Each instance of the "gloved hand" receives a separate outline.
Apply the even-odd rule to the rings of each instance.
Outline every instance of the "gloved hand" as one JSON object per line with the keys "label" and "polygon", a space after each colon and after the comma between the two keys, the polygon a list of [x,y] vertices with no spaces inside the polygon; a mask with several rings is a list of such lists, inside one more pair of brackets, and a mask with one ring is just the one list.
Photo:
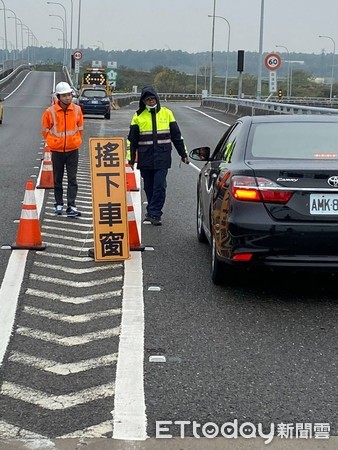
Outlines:
{"label": "gloved hand", "polygon": [[189,161],[188,156],[184,156],[186,157],[181,157],[181,161],[186,164],[189,164]]}
{"label": "gloved hand", "polygon": [[134,163],[130,161],[128,161],[129,166],[133,169],[131,170],[134,170]]}

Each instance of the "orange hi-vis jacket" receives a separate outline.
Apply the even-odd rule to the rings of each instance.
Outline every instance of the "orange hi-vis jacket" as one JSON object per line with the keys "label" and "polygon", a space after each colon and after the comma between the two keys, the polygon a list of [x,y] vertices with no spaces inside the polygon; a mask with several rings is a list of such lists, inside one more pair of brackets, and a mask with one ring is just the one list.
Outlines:
{"label": "orange hi-vis jacket", "polygon": [[42,127],[41,132],[46,141],[46,145],[50,147],[51,151],[66,152],[78,149],[82,142],[82,135],[84,126],[83,114],[81,108],[73,103],[69,105],[66,111],[62,109],[58,102],[46,109],[42,117]]}

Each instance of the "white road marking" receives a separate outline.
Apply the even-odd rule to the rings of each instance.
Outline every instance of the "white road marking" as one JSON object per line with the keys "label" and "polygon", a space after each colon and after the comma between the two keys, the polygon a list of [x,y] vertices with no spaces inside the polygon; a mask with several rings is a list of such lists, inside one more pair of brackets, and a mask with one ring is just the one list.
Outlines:
{"label": "white road marking", "polygon": [[186,106],[184,106],[185,108],[190,109],[203,115],[219,123],[223,124],[227,126],[230,126],[231,124],[224,122],[209,115],[204,112],[192,107]]}
{"label": "white road marking", "polygon": [[95,438],[106,437],[106,434],[111,433],[113,429],[113,422],[114,421],[110,420],[109,421],[103,422],[84,429],[85,430],[78,430],[74,432],[65,435],[59,436],[59,439],[74,438]]}
{"label": "white road marking", "polygon": [[114,316],[121,314],[121,309],[119,308],[111,309],[92,313],[84,314],[72,315],[68,315],[61,313],[57,313],[50,311],[30,306],[25,306],[23,311],[27,314],[45,317],[52,320],[57,320],[62,322],[73,323],[85,323],[97,319],[105,317]]}
{"label": "white road marking", "polygon": [[50,395],[40,391],[26,387],[24,387],[14,383],[4,381],[1,391],[1,394],[24,402],[36,405],[49,410],[64,410],[81,404],[85,404],[98,399],[110,397],[114,395],[115,388],[114,383],[107,384],[91,388],[85,389],[81,391],[64,395]]}
{"label": "white road marking", "polygon": [[[46,222],[61,225],[68,225],[70,224],[70,220],[68,218],[64,221],[60,219],[60,216],[56,216],[55,214],[49,214],[47,215],[51,215],[55,218],[53,219],[44,218],[44,223]],[[89,231],[92,227],[92,225],[89,226],[89,225],[85,223],[82,223],[79,221],[76,222],[76,227],[80,227],[87,228]]]}
{"label": "white road marking", "polygon": [[[74,229],[74,230],[67,228],[65,228],[54,226],[43,225],[42,227],[43,231],[46,230],[52,230],[68,232],[73,232],[78,234],[87,235],[90,233],[91,233],[91,229],[86,230],[82,230]],[[75,239],[73,238],[72,238],[73,240]]]}
{"label": "white road marking", "polygon": [[65,376],[71,374],[83,372],[95,368],[109,366],[116,363],[117,359],[117,352],[109,355],[104,355],[100,357],[83,360],[73,363],[58,363],[60,362],[39,358],[19,352],[13,352],[9,357],[9,361],[22,364],[33,367],[52,373]]}
{"label": "white road marking", "polygon": [[53,333],[42,331],[37,330],[26,327],[18,327],[16,331],[18,335],[27,336],[36,339],[48,342],[52,342],[61,345],[69,347],[78,345],[82,345],[99,340],[113,337],[119,335],[120,331],[120,327],[116,327],[104,330],[96,331],[89,333],[76,336],[64,336]]}
{"label": "white road marking", "polygon": [[94,286],[101,285],[106,287],[108,283],[118,282],[122,280],[122,276],[110,277],[98,280],[94,280],[83,282],[77,282],[72,280],[68,280],[52,277],[48,277],[31,273],[29,276],[30,279],[44,282],[51,283],[73,287],[79,288],[90,287]]}
{"label": "white road marking", "polygon": [[45,268],[47,269],[58,270],[62,271],[66,273],[78,274],[79,275],[91,273],[100,271],[109,270],[113,270],[117,268],[122,266],[121,263],[118,267],[118,265],[111,265],[97,266],[79,269],[72,268],[63,266],[64,265],[59,265],[47,264],[36,261],[35,260],[34,265],[35,266]]}
{"label": "white road marking", "polygon": [[76,243],[92,243],[95,241],[91,238],[81,238],[72,236],[68,236],[56,234],[48,233],[43,232],[43,237],[46,238],[53,238],[62,240],[67,241],[72,241],[72,242],[76,241]]}
{"label": "white road marking", "polygon": [[28,288],[25,293],[25,295],[29,295],[51,300],[56,301],[60,301],[64,303],[83,304],[88,303],[94,301],[106,299],[110,299],[113,297],[121,296],[122,292],[121,290],[117,290],[108,292],[99,293],[84,297],[73,297],[60,295],[56,293],[40,290]]}
{"label": "white road marking", "polygon": [[[0,433],[1,439],[18,439],[22,438],[29,439],[43,439],[43,442],[46,443],[45,449],[55,449],[53,442],[51,447],[47,447],[47,443],[51,443],[52,442],[47,440],[44,436],[34,433],[30,431],[14,425],[8,423],[8,422],[0,420]],[[35,446],[36,450],[43,447]]]}
{"label": "white road marking", "polygon": [[44,241],[48,247],[61,248],[76,251],[81,253],[83,252],[87,253],[90,247],[84,248],[86,247],[79,247],[68,245],[61,244],[57,243],[49,242],[51,241],[45,241],[44,239]]}
{"label": "white road marking", "polygon": [[0,319],[0,366],[1,366],[11,334],[16,312],[18,296],[20,291],[21,283],[23,278],[28,250],[14,250],[11,254],[3,281],[0,290],[0,312],[1,310]]}
{"label": "white road marking", "polygon": [[[138,440],[145,440],[147,436],[146,431],[147,423],[145,403],[144,384],[144,311],[143,288],[142,252],[132,252],[132,258],[125,261],[125,274],[123,290],[121,331],[119,345],[116,378],[116,389],[113,416],[114,420],[113,439]],[[140,205],[134,211],[140,231],[141,211],[140,191],[132,194],[133,205]],[[140,173],[136,169],[137,185],[140,186]]]}
{"label": "white road marking", "polygon": [[93,262],[93,258],[84,256],[79,257],[70,255],[61,254],[57,253],[53,253],[37,252],[37,254],[35,254],[39,257],[42,256],[46,256],[49,258],[56,258],[70,260],[76,262]]}
{"label": "white road marking", "polygon": [[[13,250],[9,259],[5,274],[0,289],[0,349],[0,367],[2,364],[3,360],[12,331],[16,312],[18,299],[24,274],[28,250]],[[44,190],[35,189],[35,197],[38,215],[39,217],[44,198]]]}

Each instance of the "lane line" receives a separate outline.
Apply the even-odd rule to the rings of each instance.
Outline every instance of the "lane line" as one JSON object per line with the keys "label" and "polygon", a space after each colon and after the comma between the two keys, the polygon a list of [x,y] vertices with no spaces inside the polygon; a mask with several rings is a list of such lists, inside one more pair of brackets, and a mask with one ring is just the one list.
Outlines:
{"label": "lane line", "polygon": [[[147,436],[147,426],[144,387],[144,310],[143,287],[142,252],[134,251],[130,259],[125,261],[125,276],[123,290],[121,332],[119,342],[119,346],[115,385],[115,394],[114,409],[112,413],[114,421],[113,430],[113,439],[130,440],[145,440]],[[141,192],[134,192],[132,198],[136,218],[141,240]],[[135,170],[137,185],[140,186],[140,175],[138,170]]]}

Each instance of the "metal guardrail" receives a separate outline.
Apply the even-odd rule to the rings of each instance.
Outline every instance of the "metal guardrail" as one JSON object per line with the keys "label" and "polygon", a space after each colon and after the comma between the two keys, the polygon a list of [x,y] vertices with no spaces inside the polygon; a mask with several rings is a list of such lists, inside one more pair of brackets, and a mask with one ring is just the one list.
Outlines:
{"label": "metal guardrail", "polygon": [[4,78],[0,79],[0,88],[3,87],[15,78],[18,74],[19,73],[24,70],[32,70],[32,66],[29,64],[25,63],[21,63],[12,69],[10,73],[6,76]]}
{"label": "metal guardrail", "polygon": [[338,114],[338,109],[291,104],[276,102],[262,101],[247,99],[242,99],[226,97],[221,97],[209,96],[203,98],[201,103],[203,107],[207,107],[237,116],[263,114]]}
{"label": "metal guardrail", "polygon": [[[338,109],[329,107],[318,107],[277,102],[264,101],[260,101],[252,99],[239,99],[235,97],[227,97],[209,96],[203,97],[198,94],[168,93],[159,93],[160,101],[184,101],[201,100],[201,106],[213,109],[236,116],[263,114],[338,114]],[[140,93],[113,93],[111,96],[113,105],[120,107],[125,106],[135,101],[139,101]],[[0,81],[0,87],[4,85],[13,78],[22,70],[33,68],[28,64],[22,64],[17,67],[7,77]],[[71,83],[71,79],[68,70],[65,66],[63,69],[66,79]]]}

